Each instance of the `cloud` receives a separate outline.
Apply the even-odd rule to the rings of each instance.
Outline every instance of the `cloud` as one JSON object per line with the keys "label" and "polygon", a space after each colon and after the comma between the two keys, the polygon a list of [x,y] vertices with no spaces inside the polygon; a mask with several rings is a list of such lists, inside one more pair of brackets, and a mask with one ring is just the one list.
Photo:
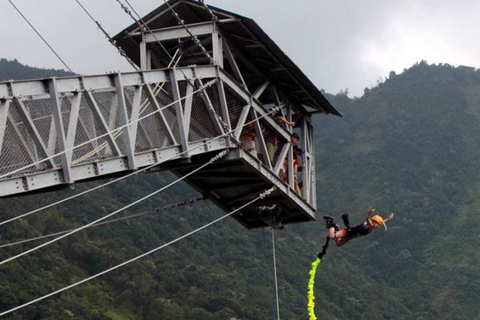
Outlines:
{"label": "cloud", "polygon": [[433,7],[428,10],[415,4],[401,12],[392,15],[385,26],[381,37],[368,39],[363,43],[362,58],[365,63],[375,65],[382,70],[393,69],[398,69],[412,64],[423,59],[432,62],[446,62],[464,64],[474,63],[472,50],[478,53],[478,48],[472,48],[470,29],[479,30],[470,23],[463,25],[461,21],[472,21],[471,13],[464,9],[460,10],[456,7],[444,6]]}
{"label": "cloud", "polygon": [[[340,1],[322,0],[244,0],[240,1],[224,0],[206,0],[207,3],[254,19],[260,26],[318,87],[334,94],[347,88],[352,95],[361,96],[364,88],[374,86],[378,79],[386,77],[392,69],[398,73],[423,59],[431,63],[448,63],[454,65],[468,65],[476,67],[480,65],[480,45],[477,40],[480,27],[480,3],[476,0],[400,0],[344,0]],[[55,0],[14,0],[16,4],[69,65],[76,71],[85,74],[94,74],[117,70],[125,71],[132,69],[109,43],[101,32],[75,1]],[[0,40],[3,44],[0,57],[12,59],[17,58],[20,62],[39,67],[65,68],[18,15],[7,1],[0,1],[0,9],[3,14],[0,23],[1,30],[13,30],[0,33]],[[133,22],[115,1],[81,0],[81,2],[112,36]],[[128,0],[141,15],[145,15],[163,3],[163,1]]]}

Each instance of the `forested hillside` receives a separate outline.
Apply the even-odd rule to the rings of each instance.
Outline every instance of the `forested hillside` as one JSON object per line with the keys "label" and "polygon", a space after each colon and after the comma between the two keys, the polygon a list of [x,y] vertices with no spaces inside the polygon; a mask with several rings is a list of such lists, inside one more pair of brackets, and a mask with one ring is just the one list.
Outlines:
{"label": "forested hillside", "polygon": [[[358,219],[362,218],[368,203],[386,211],[394,211],[396,215],[387,232],[381,232],[370,239],[363,239],[327,258],[348,257],[348,262],[372,277],[374,281],[386,286],[412,315],[386,306],[384,318],[405,319],[480,319],[480,263],[478,250],[480,242],[479,231],[480,134],[480,72],[464,67],[454,68],[448,65],[432,65],[422,62],[398,75],[391,73],[388,80],[366,92],[361,99],[350,100],[340,96],[330,97],[333,103],[338,102],[345,119],[318,119],[318,140],[321,153],[318,162],[321,167],[319,178],[319,206],[337,211],[357,212]],[[365,301],[374,299],[376,305],[382,305],[383,294],[365,296]]]}
{"label": "forested hillside", "polygon": [[[341,249],[331,246],[318,269],[316,285],[316,312],[319,319],[480,319],[479,198],[480,72],[446,65],[429,65],[422,62],[398,75],[393,73],[379,85],[366,91],[364,97],[351,99],[344,95],[326,95],[345,117],[313,116],[316,132],[318,218],[327,213],[338,217],[347,211],[353,224],[363,220],[369,205],[375,206],[380,213],[395,212],[395,218],[388,226],[388,231],[378,230],[366,238],[356,239]],[[275,304],[271,236],[270,230],[247,230],[231,218],[118,270],[10,314],[7,319],[273,319]],[[0,266],[0,311],[8,309],[78,281],[159,246],[220,216],[222,212],[206,201],[171,209],[163,206],[200,197],[186,185],[178,185],[121,215],[147,213],[142,216],[89,229],[26,256]],[[139,175],[22,220],[0,227],[0,245],[76,227],[100,217],[165,185],[175,178],[165,172]],[[308,269],[323,243],[326,232],[323,221],[288,226],[275,233],[281,319],[306,319]],[[72,189],[0,200],[1,221],[91,187],[94,183],[80,183]],[[42,242],[0,248],[0,261]],[[4,74],[5,68],[30,69],[16,62],[1,60],[0,79],[13,79],[12,73]],[[17,77],[36,78],[37,69]]]}
{"label": "forested hillside", "polygon": [[63,70],[48,69],[44,69],[32,67],[27,66],[22,64],[16,60],[12,61],[2,58],[0,58],[0,81],[5,81],[14,79],[17,80],[34,79],[46,77],[59,76],[66,76],[72,74],[68,72]]}

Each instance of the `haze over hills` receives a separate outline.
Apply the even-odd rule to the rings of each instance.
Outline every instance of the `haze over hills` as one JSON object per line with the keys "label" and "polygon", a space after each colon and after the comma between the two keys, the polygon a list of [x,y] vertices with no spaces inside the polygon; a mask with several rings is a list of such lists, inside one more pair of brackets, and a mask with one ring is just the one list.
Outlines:
{"label": "haze over hills", "polygon": [[[446,65],[429,65],[422,61],[398,75],[391,73],[385,81],[370,89],[360,98],[351,99],[343,94],[326,96],[344,117],[313,116],[316,135],[318,222],[290,225],[275,234],[281,317],[285,319],[307,319],[306,305],[308,270],[323,242],[326,232],[321,216],[326,213],[339,217],[343,212],[349,212],[352,225],[362,221],[370,204],[382,214],[396,213],[386,232],[377,230],[367,237],[353,240],[343,248],[330,247],[318,270],[316,285],[316,313],[320,319],[480,319],[479,193],[480,189],[480,71]],[[11,319],[265,319],[274,315],[274,300],[270,232],[266,230],[246,230],[232,218],[188,239],[115,272],[13,313]],[[160,211],[142,218],[91,229],[0,267],[0,312],[94,274],[173,239],[221,215],[220,210],[205,201],[194,205]],[[171,175],[163,173],[141,175],[27,219],[0,228],[2,243],[68,229],[93,220],[173,180]],[[70,190],[0,200],[3,220],[91,186],[83,183]],[[183,184],[143,204],[128,213],[137,213],[199,196]],[[55,75],[52,70],[33,69],[2,59],[0,63],[0,79],[13,79],[15,71],[4,74],[7,67],[22,70],[21,79]],[[0,248],[1,260],[32,246]]]}

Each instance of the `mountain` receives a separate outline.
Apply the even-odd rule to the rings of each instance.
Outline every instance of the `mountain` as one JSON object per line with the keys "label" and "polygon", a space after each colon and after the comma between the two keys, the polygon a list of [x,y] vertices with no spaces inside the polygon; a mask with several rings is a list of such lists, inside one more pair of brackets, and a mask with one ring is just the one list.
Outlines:
{"label": "mountain", "polygon": [[40,78],[58,76],[58,77],[71,75],[71,73],[63,70],[48,69],[44,69],[32,67],[27,66],[22,64],[16,60],[11,61],[1,57],[0,62],[0,81],[17,80],[35,79]]}
{"label": "mountain", "polygon": [[[395,211],[395,218],[389,225],[388,232],[372,237],[369,243],[355,243],[342,250],[342,256],[350,252],[349,263],[355,263],[357,268],[394,292],[409,312],[402,316],[379,301],[374,302],[385,307],[383,318],[406,319],[480,319],[480,264],[478,251],[479,243],[479,200],[480,162],[480,71],[462,67],[455,68],[448,65],[429,65],[423,61],[398,75],[391,73],[389,78],[376,87],[365,91],[363,98],[353,100],[330,95],[332,103],[338,102],[344,119],[317,119],[320,154],[317,162],[322,165],[319,177],[319,205],[338,211],[355,212],[360,221],[369,205],[374,205],[383,212]],[[374,295],[365,298],[369,300],[384,297]]]}
{"label": "mountain", "polygon": [[[422,61],[398,75],[392,72],[387,79],[370,89],[360,98],[351,99],[344,93],[326,96],[344,117],[314,116],[316,143],[318,218],[327,213],[338,217],[347,211],[353,225],[363,220],[370,205],[383,215],[394,211],[395,217],[388,225],[388,231],[377,230],[367,237],[354,240],[339,249],[332,244],[318,269],[315,288],[317,316],[321,319],[480,319],[479,205],[480,111],[480,72],[470,68],[428,64]],[[275,302],[271,234],[270,230],[246,230],[231,218],[186,239],[115,271],[62,293],[12,313],[10,319],[275,319]],[[174,208],[163,207],[200,196],[185,185],[178,185],[130,210],[126,214],[146,213],[140,217],[117,222],[82,232],[26,256],[0,266],[0,310],[6,310],[95,274],[168,242],[222,215],[216,207],[204,201]],[[1,244],[78,227],[157,189],[176,178],[166,173],[139,175],[25,219],[0,227]],[[308,271],[326,236],[325,224],[320,220],[314,223],[290,225],[275,234],[280,313],[282,319],[306,319]],[[70,189],[0,200],[3,220],[91,187],[97,183],[81,183]],[[39,242],[0,248],[0,261],[40,243]],[[3,73],[6,65],[29,71],[30,67],[1,59],[0,79],[16,78]],[[29,78],[37,77],[37,69],[32,69]],[[42,77],[54,74],[45,69]]]}

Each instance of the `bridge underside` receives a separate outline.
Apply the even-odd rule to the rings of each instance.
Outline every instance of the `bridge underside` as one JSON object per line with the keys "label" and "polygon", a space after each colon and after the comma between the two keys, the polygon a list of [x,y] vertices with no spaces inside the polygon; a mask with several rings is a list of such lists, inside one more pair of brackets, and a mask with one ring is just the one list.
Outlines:
{"label": "bridge underside", "polygon": [[[231,212],[258,197],[260,193],[276,185],[275,190],[268,196],[263,199],[257,200],[254,204],[236,212],[233,217],[247,228],[253,228],[271,226],[279,229],[286,224],[311,221],[315,220],[315,209],[303,202],[305,201],[289,188],[272,172],[266,169],[262,170],[261,164],[253,157],[240,149],[232,149],[226,157],[189,176],[185,181],[203,195],[227,212]],[[190,173],[208,161],[215,154],[204,154],[193,157],[189,163],[181,162],[170,162],[160,166],[164,169],[171,171],[181,177]]]}

